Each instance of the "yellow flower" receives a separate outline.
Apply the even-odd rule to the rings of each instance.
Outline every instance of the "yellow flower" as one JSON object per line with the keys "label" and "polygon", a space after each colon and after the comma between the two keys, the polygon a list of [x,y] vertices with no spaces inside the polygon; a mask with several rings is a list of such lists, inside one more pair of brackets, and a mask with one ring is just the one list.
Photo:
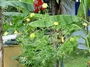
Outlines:
{"label": "yellow flower", "polygon": [[2,35],[7,36],[8,34],[8,32],[7,31]]}
{"label": "yellow flower", "polygon": [[25,20],[28,22],[31,20],[28,18]]}
{"label": "yellow flower", "polygon": [[57,26],[58,24],[58,22],[54,22],[54,25]]}
{"label": "yellow flower", "polygon": [[33,34],[32,32],[30,35],[30,38],[34,38],[35,36],[34,32]]}
{"label": "yellow flower", "polygon": [[32,13],[31,12],[30,17],[32,17],[36,14]]}
{"label": "yellow flower", "polygon": [[83,23],[83,26],[87,26],[87,23]]}
{"label": "yellow flower", "polygon": [[41,6],[44,8],[47,8],[48,7],[47,3],[45,3]]}
{"label": "yellow flower", "polygon": [[74,40],[74,38],[70,38],[70,41],[73,42]]}
{"label": "yellow flower", "polygon": [[60,38],[62,39],[62,42],[64,42],[64,37]]}
{"label": "yellow flower", "polygon": [[14,34],[18,34],[18,31],[16,30],[15,29]]}

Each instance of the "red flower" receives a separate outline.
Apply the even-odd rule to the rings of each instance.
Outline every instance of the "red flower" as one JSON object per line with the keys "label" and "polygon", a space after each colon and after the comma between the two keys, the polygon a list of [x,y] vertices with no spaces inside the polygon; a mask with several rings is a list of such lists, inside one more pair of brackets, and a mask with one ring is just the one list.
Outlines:
{"label": "red flower", "polygon": [[34,12],[38,12],[44,10],[44,8],[42,8],[43,2],[44,4],[43,0],[34,0],[34,4],[33,2],[34,6]]}

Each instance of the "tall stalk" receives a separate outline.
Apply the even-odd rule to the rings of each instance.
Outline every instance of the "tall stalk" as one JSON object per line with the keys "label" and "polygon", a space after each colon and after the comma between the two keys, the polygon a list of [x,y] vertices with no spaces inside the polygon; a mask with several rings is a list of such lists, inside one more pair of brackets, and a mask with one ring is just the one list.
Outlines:
{"label": "tall stalk", "polygon": [[56,0],[50,0],[51,11],[52,15],[54,15],[58,14],[58,2],[57,4]]}
{"label": "tall stalk", "polygon": [[[53,49],[57,50],[58,46],[55,40],[55,37],[52,35],[51,40],[53,44]],[[58,61],[55,57],[54,62],[54,67],[59,67],[59,59]],[[57,31],[54,30],[53,29],[52,34],[56,34],[54,33]]]}
{"label": "tall stalk", "polygon": [[3,47],[2,34],[2,7],[0,5],[0,67],[3,67]]}

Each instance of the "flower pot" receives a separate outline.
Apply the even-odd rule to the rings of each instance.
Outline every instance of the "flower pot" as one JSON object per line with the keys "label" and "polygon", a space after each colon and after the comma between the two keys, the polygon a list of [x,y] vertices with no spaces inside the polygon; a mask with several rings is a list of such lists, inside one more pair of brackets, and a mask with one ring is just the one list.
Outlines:
{"label": "flower pot", "polygon": [[14,60],[11,59],[15,56],[19,56],[21,52],[21,47],[18,45],[6,46],[5,44],[4,49],[4,51],[3,56],[4,54],[3,59],[3,61],[4,67],[9,67],[13,66],[16,67],[18,66],[18,61]]}

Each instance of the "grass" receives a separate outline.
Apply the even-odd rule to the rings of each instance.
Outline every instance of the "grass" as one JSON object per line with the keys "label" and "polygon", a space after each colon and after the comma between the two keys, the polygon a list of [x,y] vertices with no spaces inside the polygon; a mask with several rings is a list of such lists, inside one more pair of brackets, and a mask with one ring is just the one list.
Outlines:
{"label": "grass", "polygon": [[87,63],[89,60],[89,58],[81,55],[82,56],[76,56],[72,57],[72,56],[64,60],[64,67],[87,67]]}

